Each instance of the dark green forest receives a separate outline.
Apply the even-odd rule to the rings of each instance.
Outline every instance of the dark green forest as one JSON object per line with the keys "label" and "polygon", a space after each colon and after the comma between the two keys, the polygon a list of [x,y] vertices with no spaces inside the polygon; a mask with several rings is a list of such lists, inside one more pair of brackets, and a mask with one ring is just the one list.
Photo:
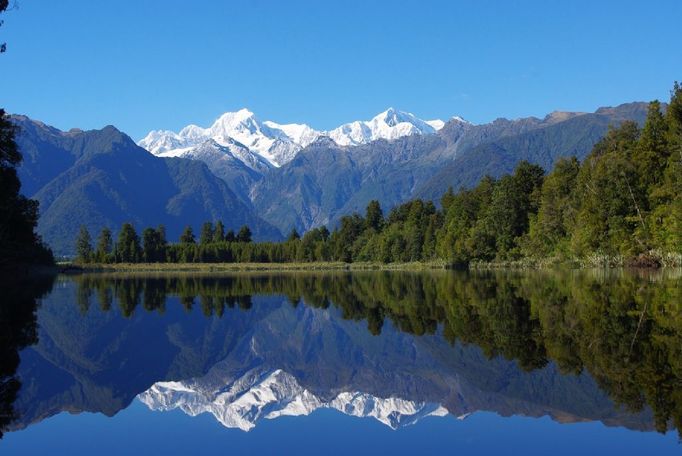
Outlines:
{"label": "dark green forest", "polygon": [[176,244],[167,241],[163,227],[145,229],[140,236],[129,223],[122,227],[114,244],[110,229],[102,230],[94,247],[90,234],[83,228],[77,239],[78,260],[82,262],[306,262],[323,261],[391,263],[441,261],[453,265],[465,265],[478,262],[548,262],[577,261],[588,265],[644,266],[680,265],[682,257],[682,85],[675,83],[665,113],[658,101],[651,101],[645,125],[640,129],[635,122],[625,122],[609,131],[581,164],[576,158],[561,158],[549,173],[538,166],[525,161],[520,162],[513,173],[497,179],[485,177],[473,188],[454,192],[452,188],[442,196],[439,209],[430,201],[414,200],[395,207],[386,216],[377,201],[370,202],[364,215],[356,213],[342,217],[338,226],[331,232],[325,227],[311,230],[302,235],[293,230],[283,242],[252,243],[249,228],[244,226],[239,233],[225,232],[222,222],[204,224],[198,240],[189,226]]}
{"label": "dark green forest", "polygon": [[[17,277],[21,271],[36,265],[52,264],[54,260],[50,250],[35,232],[38,221],[38,203],[20,194],[21,183],[17,173],[17,168],[23,159],[15,140],[17,129],[3,109],[0,108],[0,271],[11,269]],[[0,0],[0,13],[4,13],[9,6],[8,0]],[[6,43],[0,43],[0,55],[6,51]]]}
{"label": "dark green forest", "polygon": [[[663,432],[672,427],[682,430],[682,346],[681,291],[679,275],[649,274],[620,274],[607,271],[552,271],[524,274],[507,271],[462,271],[423,274],[410,272],[383,272],[359,273],[247,274],[212,276],[161,276],[81,275],[74,278],[79,284],[76,302],[83,313],[95,311],[93,305],[107,312],[116,309],[126,318],[143,311],[165,313],[167,305],[181,305],[189,310],[197,306],[209,318],[220,318],[227,312],[251,309],[253,296],[268,295],[285,296],[294,307],[303,304],[319,308],[337,307],[344,319],[366,322],[370,333],[380,334],[387,321],[402,331],[420,336],[440,333],[453,344],[474,344],[489,358],[500,356],[517,362],[526,372],[540,369],[554,361],[565,374],[578,375],[586,370],[615,402],[634,412],[651,408],[656,429]],[[484,388],[488,379],[483,375],[478,383]]]}
{"label": "dark green forest", "polygon": [[14,140],[16,129],[2,109],[0,109],[0,215],[0,270],[14,269],[37,264],[49,264],[53,262],[52,254],[35,232],[38,220],[38,203],[20,194],[21,185],[16,169],[22,161],[22,157]]}

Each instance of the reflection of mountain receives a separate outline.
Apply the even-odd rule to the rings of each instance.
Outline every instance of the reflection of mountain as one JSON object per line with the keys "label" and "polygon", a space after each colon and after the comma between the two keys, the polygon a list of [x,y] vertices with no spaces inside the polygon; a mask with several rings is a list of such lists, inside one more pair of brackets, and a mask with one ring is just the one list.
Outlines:
{"label": "reflection of mountain", "polygon": [[210,413],[226,427],[237,428],[247,431],[253,428],[260,419],[272,419],[282,416],[294,416],[307,415],[318,409],[331,408],[352,416],[374,418],[393,429],[415,423],[421,418],[428,416],[445,416],[449,411],[437,404],[410,401],[394,397],[382,398],[359,392],[342,392],[329,401],[323,400],[300,385],[294,376],[279,369],[271,372],[261,372],[255,369],[236,379],[224,380],[214,384],[202,378],[183,382],[159,382],[138,397],[152,410],[165,411],[179,408],[193,417],[201,413]]}
{"label": "reflection of mountain", "polygon": [[[654,304],[669,295],[676,281],[654,286],[655,282],[628,277],[614,281],[534,274],[529,276],[445,274],[366,273],[354,274],[239,275],[215,277],[179,276],[157,278],[93,275],[61,280],[39,310],[39,344],[23,352],[19,373],[25,382],[17,403],[21,427],[63,411],[92,411],[112,415],[124,408],[139,394],[155,408],[180,407],[192,413],[211,411],[222,421],[247,428],[260,419],[320,407],[342,408],[348,413],[376,417],[398,426],[443,408],[457,417],[483,409],[505,415],[550,416],[561,422],[592,420],[637,429],[653,429],[651,412],[631,413],[615,406],[600,386],[620,398],[637,393],[671,403],[659,411],[674,415],[672,398],[651,395],[646,388],[665,391],[665,385],[675,381],[676,366],[669,364],[658,366],[646,360],[648,344],[666,340],[650,338],[662,330],[654,320],[641,320],[632,293],[645,293]],[[658,383],[637,384],[639,370]],[[603,297],[610,299],[606,318],[599,300]],[[638,330],[636,343],[622,335]],[[380,401],[399,397],[402,403]],[[599,386],[583,368],[596,375]],[[565,374],[546,355],[556,359]]]}

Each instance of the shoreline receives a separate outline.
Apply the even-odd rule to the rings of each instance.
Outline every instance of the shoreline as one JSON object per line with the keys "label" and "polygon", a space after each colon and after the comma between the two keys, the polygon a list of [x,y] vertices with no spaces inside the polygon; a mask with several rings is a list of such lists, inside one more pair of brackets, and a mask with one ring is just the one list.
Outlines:
{"label": "shoreline", "polygon": [[64,264],[59,266],[59,272],[66,274],[72,274],[102,272],[238,272],[269,271],[273,272],[294,271],[363,271],[420,270],[437,270],[454,269],[445,262],[426,262],[392,263],[387,264],[363,262],[352,263],[334,262],[313,262],[301,263],[122,263],[102,264],[98,263],[88,264]]}
{"label": "shoreline", "polygon": [[529,262],[525,261],[472,263],[467,266],[455,265],[441,261],[426,262],[390,263],[358,262],[354,263],[332,262],[270,263],[109,263],[97,263],[87,264],[65,263],[56,265],[58,272],[62,274],[75,274],[109,272],[260,272],[315,271],[408,271],[463,270],[475,271],[492,270],[532,270],[539,271],[556,269],[573,270],[592,270],[596,269],[611,270],[631,270],[648,271],[677,270],[682,269],[679,265],[664,265],[657,267],[632,266],[620,264],[593,264],[575,261],[569,261]]}

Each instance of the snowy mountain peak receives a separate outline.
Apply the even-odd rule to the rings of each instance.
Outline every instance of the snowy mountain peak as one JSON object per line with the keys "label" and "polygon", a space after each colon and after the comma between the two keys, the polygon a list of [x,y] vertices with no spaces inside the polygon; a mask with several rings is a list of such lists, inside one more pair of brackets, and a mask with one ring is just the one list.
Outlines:
{"label": "snowy mountain peak", "polygon": [[205,137],[205,129],[193,124],[190,124],[182,129],[177,136],[184,138],[189,139],[199,139]]}
{"label": "snowy mountain peak", "polygon": [[320,408],[335,409],[345,414],[358,417],[371,417],[394,429],[413,424],[422,418],[428,416],[446,416],[449,412],[438,403],[416,402],[393,397],[381,398],[363,392],[342,392],[332,399],[325,401],[301,386],[294,376],[280,369],[269,372],[248,371],[236,379],[226,379],[224,383],[205,385],[202,380],[177,382],[158,382],[137,398],[152,410],[165,411],[179,408],[192,417],[202,413],[211,413],[223,426],[249,431],[262,419],[272,419],[282,416],[298,416],[307,415]]}
{"label": "snowy mountain peak", "polygon": [[391,107],[385,111],[379,114],[372,119],[372,121],[382,121],[389,126],[394,127],[403,122],[412,123],[419,121],[413,114],[405,112],[399,111]]}
{"label": "snowy mountain peak", "polygon": [[[408,112],[397,110],[391,107],[380,113],[368,121],[357,121],[345,124],[329,132],[329,136],[339,145],[355,145],[364,144],[379,139],[391,140],[406,136],[417,134],[431,134],[436,132],[437,128],[425,121],[420,119]],[[441,121],[435,119],[435,125],[440,125],[445,124]]]}
{"label": "snowy mountain peak", "polygon": [[223,146],[228,146],[234,140],[269,162],[273,166],[278,167],[292,160],[299,150],[311,144],[321,136],[329,136],[337,145],[346,146],[365,144],[378,139],[392,140],[404,136],[419,134],[431,134],[442,128],[445,122],[438,120],[423,121],[410,113],[391,107],[367,121],[354,121],[329,131],[318,131],[305,124],[281,124],[271,121],[261,122],[253,112],[245,108],[220,115],[207,129],[191,123],[177,133],[166,130],[154,130],[137,143],[155,155],[191,157],[190,149],[197,147],[210,139]]}
{"label": "snowy mountain peak", "polygon": [[445,122],[439,119],[435,119],[433,120],[429,120],[425,121],[425,122],[437,131],[441,129],[442,129],[445,124]]}

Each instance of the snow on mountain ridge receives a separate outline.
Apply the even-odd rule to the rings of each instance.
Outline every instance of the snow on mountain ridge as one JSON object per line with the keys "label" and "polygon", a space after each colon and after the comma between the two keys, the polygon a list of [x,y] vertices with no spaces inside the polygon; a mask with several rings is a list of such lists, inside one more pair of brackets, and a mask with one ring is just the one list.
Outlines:
{"label": "snow on mountain ridge", "polygon": [[230,139],[236,140],[277,167],[287,163],[302,149],[322,136],[328,136],[341,146],[364,144],[377,139],[390,140],[413,134],[431,134],[442,128],[444,122],[440,120],[423,121],[410,113],[390,108],[368,121],[357,121],[348,123],[329,131],[318,131],[305,124],[280,124],[270,121],[260,122],[253,112],[245,108],[233,112],[227,112],[218,117],[210,127],[205,128],[192,124],[185,127],[177,133],[166,130],[154,130],[137,143],[155,155],[192,157],[191,148],[197,147],[210,138],[222,146],[228,146]]}
{"label": "snow on mountain ridge", "polygon": [[[338,144],[344,146],[364,144],[379,139],[393,140],[405,136],[416,134],[430,134],[434,133],[439,129],[425,121],[418,118],[411,113],[397,110],[393,108],[388,108],[387,110],[377,115],[368,121],[356,121],[342,125],[328,132],[328,135]],[[444,126],[444,122],[436,120],[435,125],[439,122]]]}
{"label": "snow on mountain ridge", "polygon": [[342,392],[328,402],[322,400],[301,386],[295,378],[281,369],[263,373],[252,370],[216,391],[208,391],[190,381],[178,382],[158,382],[145,392],[138,395],[138,399],[152,410],[165,411],[179,408],[192,417],[202,413],[211,413],[223,426],[249,431],[262,419],[272,419],[282,416],[297,416],[308,415],[319,408],[328,408],[335,409],[345,414],[358,417],[371,417],[394,429],[415,423],[420,419],[427,416],[445,416],[450,412],[437,403],[415,402],[394,397],[379,398],[366,393],[356,392]]}

